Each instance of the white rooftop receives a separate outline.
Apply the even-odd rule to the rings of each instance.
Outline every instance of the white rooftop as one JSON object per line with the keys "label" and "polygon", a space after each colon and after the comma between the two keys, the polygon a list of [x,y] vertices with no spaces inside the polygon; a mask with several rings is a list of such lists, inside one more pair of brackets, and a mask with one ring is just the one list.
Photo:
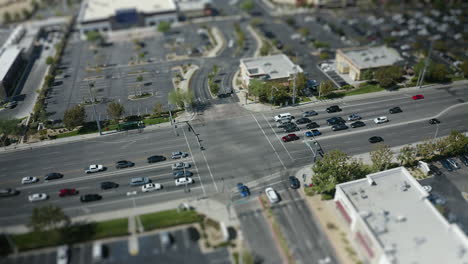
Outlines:
{"label": "white rooftop", "polygon": [[117,10],[135,9],[140,13],[144,13],[151,14],[155,13],[172,12],[176,12],[176,7],[173,0],[85,0],[83,14],[81,18],[80,17],[81,22],[100,20],[104,20],[110,17],[114,16]]}
{"label": "white rooftop", "polygon": [[341,52],[357,67],[361,69],[374,68],[379,67],[390,66],[404,59],[398,53],[395,49],[384,46],[380,46],[376,47],[368,47],[352,48],[340,49]]}
{"label": "white rooftop", "polygon": [[0,81],[2,81],[15,61],[18,56],[19,56],[21,52],[21,48],[17,46],[8,46],[10,47],[6,47],[3,51],[0,51],[1,52],[0,57]]}
{"label": "white rooftop", "polygon": [[302,68],[298,65],[294,64],[286,55],[282,54],[276,54],[278,55],[266,56],[267,57],[249,58],[241,59],[240,63],[245,65],[249,75],[251,77],[268,75],[270,80],[274,79],[287,78],[295,73],[295,66],[297,73],[303,72]]}
{"label": "white rooftop", "polygon": [[176,0],[177,5],[180,11],[184,11],[203,10],[206,4],[207,6],[213,2],[210,0]]}
{"label": "white rooftop", "polygon": [[389,263],[409,263],[413,264],[448,263],[454,264],[461,263],[468,263],[468,243],[465,235],[457,225],[448,223],[427,198],[428,194],[422,187],[409,173],[405,168],[401,167],[368,175],[367,178],[337,185],[345,194],[351,202],[354,208],[375,237],[381,248],[385,249]]}

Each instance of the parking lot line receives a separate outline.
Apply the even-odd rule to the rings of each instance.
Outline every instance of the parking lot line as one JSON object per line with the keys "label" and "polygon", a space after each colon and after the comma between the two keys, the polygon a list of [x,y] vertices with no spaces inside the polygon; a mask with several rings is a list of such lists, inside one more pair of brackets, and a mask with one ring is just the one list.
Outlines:
{"label": "parking lot line", "polygon": [[280,142],[283,147],[290,158],[292,162],[293,160],[294,162],[294,159],[289,152],[285,146],[283,142],[280,138],[278,134],[276,133],[268,120],[267,120],[265,115],[263,113],[262,115],[264,119],[268,124],[271,129],[277,138]]}

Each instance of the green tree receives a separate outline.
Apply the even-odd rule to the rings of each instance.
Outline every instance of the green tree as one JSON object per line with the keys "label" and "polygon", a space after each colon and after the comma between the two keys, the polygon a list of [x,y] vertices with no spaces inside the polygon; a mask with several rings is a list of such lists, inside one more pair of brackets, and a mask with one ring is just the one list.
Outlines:
{"label": "green tree", "polygon": [[20,21],[21,19],[21,14],[19,12],[15,12],[17,13],[14,13],[14,20],[16,21]]}
{"label": "green tree", "polygon": [[171,23],[166,21],[162,21],[158,24],[157,29],[158,31],[162,33],[167,33],[171,28]]}
{"label": "green tree", "polygon": [[332,93],[335,89],[335,87],[332,81],[328,80],[323,82],[322,82],[319,87],[319,92],[320,96],[326,96]]}
{"label": "green tree", "polygon": [[387,67],[379,69],[375,72],[375,78],[383,88],[389,88],[395,85],[402,77],[403,72],[401,67],[399,66],[389,66],[391,67]]}
{"label": "green tree", "polygon": [[12,20],[11,14],[7,11],[8,12],[4,12],[3,17],[3,22],[6,23],[10,23]]}
{"label": "green tree", "polygon": [[212,71],[215,77],[217,75],[219,70],[219,66],[215,64],[212,66]]}
{"label": "green tree", "polygon": [[87,41],[98,45],[102,43],[103,41],[104,40],[102,35],[97,31],[90,31],[86,33],[86,39]]}
{"label": "green tree", "polygon": [[112,119],[116,120],[120,119],[123,114],[124,114],[125,110],[123,105],[119,103],[116,102],[112,102],[108,104],[107,108],[107,112]]}
{"label": "green tree", "polygon": [[86,112],[84,107],[79,105],[75,105],[65,111],[63,119],[63,122],[66,128],[70,129],[70,130],[75,128],[75,127],[83,125],[85,121],[86,117]]}
{"label": "green tree", "polygon": [[9,137],[13,137],[15,138],[19,136],[20,136],[22,131],[21,126],[19,126],[20,122],[20,120],[16,119],[0,119],[0,135],[3,135],[3,139],[2,141],[3,145],[5,145]]}
{"label": "green tree", "polygon": [[403,166],[407,167],[411,167],[415,165],[416,161],[416,149],[413,147],[409,145],[405,146],[400,150],[400,151],[397,157],[397,159],[400,163]]}
{"label": "green tree", "polygon": [[435,148],[436,148],[435,144],[432,139],[428,139],[421,143],[416,145],[416,155],[424,160],[429,160],[434,156]]}
{"label": "green tree", "polygon": [[468,144],[468,137],[466,136],[462,133],[458,131],[454,130],[452,130],[450,134],[446,138],[442,139],[444,140],[444,144],[446,148],[445,151],[446,151],[443,155],[457,155],[463,153],[463,152]]}
{"label": "green tree", "polygon": [[46,64],[49,65],[53,64],[54,62],[54,58],[50,56],[49,55],[46,59]]}
{"label": "green tree", "polygon": [[440,50],[438,51],[446,52],[448,50],[447,43],[445,41],[441,40],[436,40],[438,41],[435,41],[433,46],[435,50]]}
{"label": "green tree", "polygon": [[249,94],[254,96],[258,98],[267,96],[268,88],[264,82],[260,80],[252,79],[249,83],[248,90]]}
{"label": "green tree", "polygon": [[168,99],[169,103],[177,106],[182,109],[184,108],[186,104],[189,105],[193,103],[194,94],[189,91],[185,92],[179,89],[171,91],[168,95]]}
{"label": "green tree", "polygon": [[262,43],[262,45],[260,49],[260,56],[264,56],[268,55],[271,51],[272,47],[269,41],[263,40]]}
{"label": "green tree", "polygon": [[143,80],[143,76],[142,75],[138,75],[136,79],[137,82],[142,82]]}
{"label": "green tree", "polygon": [[461,69],[463,74],[463,77],[467,78],[468,76],[468,60],[464,60],[462,64],[460,66]]}
{"label": "green tree", "polygon": [[382,144],[378,144],[375,150],[371,152],[370,153],[370,157],[373,164],[373,166],[374,170],[378,171],[382,171],[387,169],[391,166],[393,157],[393,153],[388,145]]}
{"label": "green tree", "polygon": [[23,8],[22,10],[23,18],[25,19],[29,18],[29,17],[31,14],[27,9]]}
{"label": "green tree", "polygon": [[[449,71],[445,65],[443,64],[434,63],[430,63],[426,70],[424,81],[435,83],[440,82],[445,82],[449,80]],[[418,76],[423,71],[425,63],[425,60],[420,60],[414,67],[415,71],[415,75]]]}
{"label": "green tree", "polygon": [[[308,79],[306,75],[302,72],[298,72],[296,76],[296,86],[298,93],[300,96],[304,95],[304,92],[303,92],[307,85],[307,81]],[[290,87],[293,87],[294,83],[294,82],[292,79],[290,82]]]}
{"label": "green tree", "polygon": [[240,7],[242,10],[248,12],[252,10],[255,6],[254,2],[251,0],[245,0],[241,2]]}
{"label": "green tree", "polygon": [[163,104],[159,102],[156,102],[153,107],[153,113],[155,114],[159,114],[163,112]]}
{"label": "green tree", "polygon": [[361,80],[372,80],[374,78],[374,74],[372,70],[364,70],[361,75],[360,78],[361,76]]}
{"label": "green tree", "polygon": [[210,80],[208,84],[209,86],[210,91],[212,94],[213,95],[217,95],[219,91],[220,87],[220,85],[216,82],[212,80]]}
{"label": "green tree", "polygon": [[34,231],[42,231],[52,229],[56,229],[64,224],[67,225],[70,223],[69,217],[65,214],[61,208],[54,205],[47,205],[49,206],[38,207],[34,208],[28,226]]}

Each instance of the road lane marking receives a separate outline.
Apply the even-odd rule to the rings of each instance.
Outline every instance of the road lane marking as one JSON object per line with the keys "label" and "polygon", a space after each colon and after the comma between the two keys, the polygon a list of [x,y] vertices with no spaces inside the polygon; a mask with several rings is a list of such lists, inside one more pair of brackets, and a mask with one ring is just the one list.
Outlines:
{"label": "road lane marking", "polygon": [[267,123],[275,135],[278,139],[288,155],[290,157],[291,161],[294,161],[294,159],[289,152],[285,146],[283,142],[280,138],[277,133],[276,133],[264,114],[262,114],[262,115],[264,119]]}
{"label": "road lane marking", "polygon": [[198,167],[194,158],[190,145],[186,136],[185,131],[186,130],[182,129],[187,145],[189,149],[190,154],[192,158],[192,160],[194,164],[195,169],[197,172],[198,177],[201,185],[204,196],[206,196],[206,194],[201,177],[199,172]]}

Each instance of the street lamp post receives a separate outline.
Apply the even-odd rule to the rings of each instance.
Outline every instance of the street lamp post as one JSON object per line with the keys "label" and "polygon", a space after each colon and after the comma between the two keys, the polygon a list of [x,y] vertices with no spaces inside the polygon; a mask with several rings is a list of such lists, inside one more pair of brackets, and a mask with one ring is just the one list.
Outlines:
{"label": "street lamp post", "polygon": [[102,135],[102,131],[101,129],[99,117],[97,115],[96,108],[95,110],[95,105],[94,105],[96,100],[91,88],[95,87],[93,82],[89,82],[88,84],[89,92],[91,97],[91,101],[94,115],[96,119],[97,126],[99,133],[99,135]]}

